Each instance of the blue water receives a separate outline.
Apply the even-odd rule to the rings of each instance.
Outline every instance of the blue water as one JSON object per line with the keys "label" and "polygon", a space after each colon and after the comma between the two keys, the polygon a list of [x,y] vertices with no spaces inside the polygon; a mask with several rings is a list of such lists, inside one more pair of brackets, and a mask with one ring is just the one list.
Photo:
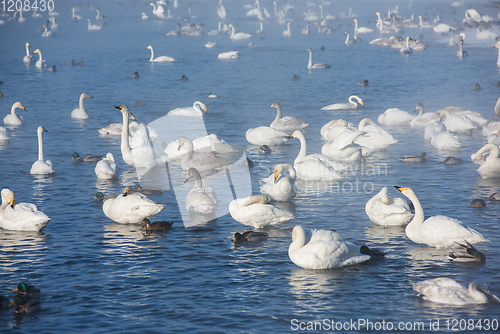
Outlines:
{"label": "blue water", "polygon": [[[24,280],[42,289],[42,310],[34,316],[15,319],[10,311],[0,312],[0,331],[21,333],[64,332],[92,333],[239,332],[274,333],[293,331],[300,322],[334,320],[404,323],[423,322],[430,333],[430,321],[438,321],[443,332],[457,320],[499,319],[497,305],[453,307],[420,301],[410,286],[416,281],[447,276],[465,285],[475,280],[500,296],[498,206],[487,201],[488,195],[500,190],[499,179],[482,180],[469,156],[487,142],[479,131],[460,137],[463,148],[454,154],[465,162],[451,167],[441,163],[448,154],[435,150],[423,137],[423,130],[408,127],[388,128],[399,143],[370,157],[337,186],[330,187],[301,185],[292,207],[297,217],[288,224],[268,230],[269,240],[255,245],[233,246],[232,235],[247,228],[226,215],[208,224],[185,229],[173,190],[149,198],[168,207],[153,219],[174,221],[171,232],[146,236],[139,226],[114,224],[92,200],[99,189],[107,195],[121,193],[124,187],[138,182],[134,170],[121,159],[119,138],[100,136],[96,130],[122,118],[115,105],[127,105],[140,123],[150,123],[177,107],[190,106],[196,99],[205,102],[208,111],[204,119],[208,133],[215,133],[225,141],[243,146],[255,166],[250,171],[253,193],[258,194],[262,178],[269,176],[275,163],[292,163],[300,148],[297,139],[265,156],[245,140],[246,129],[272,123],[276,111],[267,106],[280,101],[285,115],[297,116],[312,122],[305,134],[310,154],[321,151],[320,126],[337,117],[356,124],[365,116],[374,120],[391,106],[412,112],[419,101],[431,112],[452,104],[481,113],[487,120],[495,117],[493,108],[500,93],[496,51],[491,40],[475,40],[475,29],[468,29],[464,47],[470,55],[462,60],[455,56],[457,48],[448,46],[448,38],[430,30],[408,29],[403,35],[421,39],[428,49],[403,56],[395,49],[370,45],[368,41],[380,37],[378,32],[361,35],[362,44],[345,46],[344,30],[354,30],[351,20],[333,20],[332,26],[342,25],[332,35],[320,35],[313,27],[309,36],[299,33],[306,23],[300,15],[307,10],[303,2],[295,1],[291,38],[281,36],[286,27],[270,19],[264,21],[264,39],[257,38],[258,19],[246,17],[242,1],[224,1],[228,12],[227,24],[237,22],[240,30],[253,35],[249,41],[233,42],[226,35],[195,37],[165,37],[186,15],[190,4],[193,23],[204,23],[204,33],[217,28],[216,1],[184,3],[171,12],[179,19],[154,20],[149,2],[119,1],[94,3],[109,20],[101,31],[87,31],[87,22],[70,23],[72,4],[83,9],[77,14],[94,19],[96,13],[85,4],[55,1],[59,29],[53,38],[43,38],[38,31],[48,16],[36,19],[25,13],[26,23],[8,22],[0,26],[0,92],[0,114],[3,119],[14,102],[21,101],[28,111],[18,110],[27,123],[9,128],[10,142],[0,145],[2,187],[15,191],[17,202],[32,202],[52,219],[42,234],[0,230],[1,295],[13,296],[11,290]],[[492,242],[477,246],[487,257],[486,265],[458,265],[445,259],[448,251],[415,244],[407,238],[403,228],[385,228],[373,225],[364,212],[365,203],[384,185],[410,186],[417,192],[427,216],[445,214],[480,232]],[[287,254],[292,229],[297,223],[308,229],[334,229],[356,244],[365,244],[388,251],[385,260],[326,271],[303,270],[292,263]],[[438,14],[446,24],[463,18],[464,8],[453,14],[448,2],[415,2],[411,9],[406,2],[337,1],[323,7],[329,13],[347,12],[350,5],[362,26],[374,27],[375,13],[397,6],[405,17],[422,15],[432,21]],[[74,151],[84,154],[114,154],[121,172],[117,182],[103,182],[96,179],[93,163],[70,163]],[[52,161],[57,172],[53,177],[35,177],[28,173],[38,154],[36,128],[42,124],[48,131],[44,136],[45,156]],[[58,65],[55,73],[22,63],[26,42],[40,49],[48,65]],[[346,101],[354,93],[365,100],[365,108],[350,112],[319,110],[324,105]],[[94,97],[84,102],[91,119],[79,122],[69,117],[83,91]],[[398,158],[404,154],[418,154],[424,150],[432,158],[427,164],[403,165]],[[156,56],[167,55],[179,60],[175,63],[151,64],[146,46],[152,44]],[[309,72],[307,48],[314,49],[314,62],[329,63],[332,69]],[[496,18],[497,10],[489,1],[474,1],[474,9]],[[216,59],[220,52],[239,50],[241,58],[229,61]],[[473,198],[483,198],[488,205],[481,209],[468,207]],[[219,48],[208,49],[203,46],[210,40],[219,43]],[[85,66],[68,66],[71,60],[84,61]],[[271,1],[260,2],[273,14]],[[357,84],[366,78],[371,84],[365,88]],[[129,77],[135,70],[141,74],[139,79]],[[141,20],[143,10],[151,19]],[[210,92],[221,97],[208,100]],[[482,90],[471,89],[478,82]],[[144,107],[134,104],[144,99]],[[295,73],[301,80],[290,80]],[[190,80],[179,81],[183,74]]]}

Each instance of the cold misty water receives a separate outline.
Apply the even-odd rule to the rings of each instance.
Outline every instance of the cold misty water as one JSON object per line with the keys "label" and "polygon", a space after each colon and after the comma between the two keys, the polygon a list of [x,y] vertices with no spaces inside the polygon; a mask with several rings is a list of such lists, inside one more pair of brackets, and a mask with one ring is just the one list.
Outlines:
{"label": "cold misty water", "polygon": [[[322,9],[337,18],[328,23],[334,33],[321,35],[311,20],[310,35],[300,33],[307,23],[302,14],[310,9],[320,16],[320,8],[314,2],[290,1],[294,8],[286,14],[293,34],[283,37],[286,26],[275,21],[272,1],[262,0],[259,6],[272,14],[263,21],[263,35],[257,34],[261,20],[244,15],[255,2],[224,0],[228,18],[220,21],[216,11],[218,1],[180,2],[176,9],[171,1],[166,7],[174,18],[161,20],[154,16],[149,1],[109,1],[83,2],[55,0],[55,37],[43,37],[39,30],[49,17],[46,10],[39,19],[23,12],[24,23],[0,16],[0,72],[0,112],[2,119],[17,100],[28,110],[17,110],[26,124],[6,127],[11,140],[0,145],[1,187],[14,190],[17,202],[33,203],[52,219],[42,233],[0,230],[1,294],[13,298],[13,289],[24,280],[42,290],[42,311],[16,319],[10,309],[0,312],[1,332],[30,333],[104,333],[229,332],[282,333],[305,328],[314,321],[322,323],[316,330],[334,328],[335,322],[356,324],[352,331],[366,330],[415,329],[422,331],[464,329],[478,332],[478,320],[498,326],[499,305],[449,306],[420,300],[411,283],[438,277],[449,277],[466,286],[474,280],[500,296],[500,232],[498,228],[499,205],[488,201],[488,196],[500,190],[500,179],[482,179],[469,157],[487,142],[480,129],[458,137],[463,147],[457,151],[438,151],[423,136],[423,128],[385,127],[399,142],[367,158],[364,163],[351,165],[342,181],[330,184],[297,182],[299,191],[293,202],[284,205],[295,213],[295,219],[284,225],[263,230],[270,235],[264,242],[234,246],[233,233],[251,230],[227,214],[230,199],[260,193],[261,179],[270,176],[276,163],[293,163],[301,144],[293,137],[287,145],[273,146],[271,154],[263,154],[245,139],[247,129],[270,124],[277,114],[271,103],[280,102],[284,116],[297,116],[312,123],[305,132],[309,154],[320,152],[323,143],[319,131],[324,124],[340,117],[356,126],[365,116],[375,121],[386,109],[396,107],[412,113],[420,101],[430,113],[451,104],[477,112],[487,119],[495,119],[494,105],[500,96],[498,56],[493,39],[475,39],[475,28],[465,28],[464,48],[469,55],[461,59],[455,55],[459,46],[449,46],[450,34],[435,33],[432,29],[406,28],[397,34],[420,40],[428,48],[405,55],[392,48],[368,44],[375,38],[392,36],[376,31],[360,35],[362,43],[346,45],[344,31],[354,32],[352,17],[339,19],[340,13],[357,15],[360,26],[375,28],[377,10],[383,15],[397,6],[404,19],[421,15],[431,23],[439,14],[441,21],[458,28],[468,7],[497,20],[498,7],[493,2],[465,0],[465,6],[453,9],[448,1],[398,1],[387,2],[330,0]],[[151,221],[166,220],[174,223],[170,232],[145,234],[140,224],[117,224],[104,215],[101,205],[92,202],[97,191],[114,196],[139,183],[137,171],[122,160],[119,137],[99,135],[97,129],[123,120],[115,106],[127,105],[139,123],[149,124],[163,118],[170,109],[190,106],[199,99],[208,107],[200,129],[240,148],[233,161],[247,157],[255,164],[248,172],[244,167],[220,178],[227,192],[222,196],[216,221],[185,228],[183,218],[186,213],[180,187],[193,187],[193,181],[183,184],[185,173],[173,162],[163,177],[155,176],[146,186],[162,185],[163,194],[148,197],[168,206]],[[365,213],[365,203],[385,185],[391,196],[403,197],[393,185],[413,187],[428,217],[443,213],[482,233],[491,242],[477,245],[487,258],[485,265],[461,265],[447,260],[448,249],[437,249],[409,241],[403,227],[374,226]],[[287,255],[294,225],[309,229],[334,229],[351,242],[387,251],[385,259],[332,270],[305,270],[292,263]],[[94,172],[95,163],[71,163],[73,151],[83,155],[113,153],[120,171],[116,181],[99,181]],[[38,154],[36,127],[44,125],[44,156],[52,161],[57,174],[45,177],[31,175],[29,171]],[[57,65],[56,73],[23,62],[26,41],[41,52],[47,66]],[[364,99],[365,107],[350,111],[321,111],[321,106],[346,101],[353,93]],[[227,34],[207,35],[220,24],[237,23],[237,30],[253,35],[245,41],[232,41]],[[196,25],[203,23],[203,36],[168,37],[166,33],[186,24],[185,18]],[[83,101],[90,119],[79,121],[70,117],[83,91],[94,98]],[[424,151],[431,157],[426,163],[402,164],[399,157]],[[308,71],[308,48],[313,49],[313,61],[331,64],[329,69]],[[107,18],[99,31],[89,31],[87,18],[97,25],[95,7]],[[151,63],[149,45],[154,47],[155,57],[165,55],[175,58],[177,63]],[[179,127],[167,124],[156,131],[170,138]],[[220,60],[217,55],[229,51],[240,51],[240,59]],[[469,203],[477,197],[486,201],[485,208],[471,208]],[[451,167],[442,163],[448,155],[464,161]],[[78,7],[81,20],[72,23],[72,6]],[[83,61],[83,66],[69,66],[70,60]],[[214,49],[204,47],[209,40],[218,44]],[[495,22],[489,30],[499,32]],[[366,78],[368,86],[357,85]],[[140,19],[143,11],[150,19]],[[130,77],[137,70],[139,78]]]}

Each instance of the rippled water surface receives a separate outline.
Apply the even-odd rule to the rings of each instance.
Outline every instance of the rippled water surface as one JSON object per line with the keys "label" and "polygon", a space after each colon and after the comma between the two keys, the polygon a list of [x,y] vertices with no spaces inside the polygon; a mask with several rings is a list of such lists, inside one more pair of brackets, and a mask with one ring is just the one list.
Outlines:
{"label": "rippled water surface", "polygon": [[[480,131],[460,138],[463,148],[457,152],[438,152],[423,137],[423,129],[404,127],[387,128],[399,142],[356,166],[342,182],[329,187],[299,183],[299,193],[289,208],[297,215],[291,223],[267,230],[269,239],[254,245],[234,246],[232,234],[248,229],[226,214],[205,225],[185,229],[173,190],[149,198],[168,207],[153,219],[175,222],[168,233],[147,235],[138,226],[113,223],[92,200],[97,191],[115,195],[138,182],[135,171],[122,161],[119,138],[100,136],[96,130],[122,118],[116,105],[127,105],[140,123],[151,123],[172,109],[203,100],[208,110],[204,118],[206,129],[228,142],[243,147],[255,166],[250,171],[253,194],[259,193],[262,178],[269,176],[275,163],[293,163],[300,147],[296,139],[264,156],[245,140],[246,129],[272,123],[276,109],[267,107],[277,100],[285,113],[312,122],[305,134],[309,153],[318,153],[323,143],[318,130],[331,119],[342,118],[357,125],[364,116],[374,120],[388,108],[395,107],[412,112],[419,101],[431,112],[452,104],[481,113],[487,120],[495,117],[493,108],[500,93],[497,53],[492,40],[475,40],[475,29],[467,29],[464,47],[470,55],[462,60],[454,55],[458,48],[448,46],[449,37],[428,30],[408,29],[400,35],[422,39],[428,49],[403,56],[395,49],[367,44],[380,36],[378,32],[361,35],[361,44],[345,46],[344,30],[354,31],[351,19],[336,19],[329,24],[336,29],[332,35],[318,34],[316,25],[308,36],[299,33],[306,23],[300,13],[307,11],[304,1],[294,2],[291,38],[281,36],[286,27],[269,18],[264,21],[264,39],[257,36],[259,20],[245,15],[244,1],[226,1],[228,18],[224,23],[238,23],[238,29],[253,35],[248,41],[232,41],[225,35],[209,36],[205,33],[216,28],[219,22],[215,9],[219,1],[185,2],[172,12],[176,19],[154,20],[148,1],[103,1],[94,3],[109,20],[101,31],[87,31],[87,16],[95,23],[95,13],[85,2],[55,1],[57,36],[44,39],[37,30],[47,19],[28,16],[24,23],[6,21],[0,28],[0,76],[1,84],[0,114],[3,119],[14,102],[21,101],[28,111],[17,110],[25,118],[25,125],[7,128],[11,139],[0,147],[2,186],[16,192],[16,202],[32,202],[52,219],[42,234],[0,230],[1,295],[13,296],[11,290],[24,280],[42,289],[42,310],[34,316],[15,319],[10,311],[0,312],[0,330],[19,333],[66,332],[88,333],[243,332],[278,333],[294,330],[298,321],[366,319],[373,322],[423,322],[428,332],[430,320],[440,319],[440,330],[446,330],[446,319],[499,319],[496,305],[454,307],[419,301],[411,283],[438,277],[449,277],[465,285],[475,280],[500,296],[498,206],[487,201],[488,195],[500,190],[499,179],[482,180],[469,157],[487,142]],[[374,226],[364,212],[365,203],[386,184],[391,195],[398,195],[392,185],[413,187],[428,215],[446,214],[481,232],[491,242],[477,246],[487,255],[486,265],[460,265],[447,261],[448,250],[418,245],[408,239],[403,228]],[[319,271],[298,268],[287,258],[292,229],[297,223],[308,229],[334,229],[351,241],[388,251],[384,260],[339,269]],[[422,15],[432,21],[438,14],[446,24],[464,18],[464,6],[453,14],[448,1],[426,2],[415,0],[411,9],[407,2],[333,1],[323,9],[336,17],[350,5],[362,26],[375,27],[376,11],[384,12],[398,4],[404,17]],[[111,183],[96,179],[93,163],[70,163],[74,151],[82,155],[113,153],[121,170],[119,179]],[[35,177],[28,172],[38,153],[36,129],[41,124],[49,131],[44,134],[45,156],[52,161],[57,172],[53,177]],[[164,35],[191,14],[190,22],[204,24],[204,37],[168,37]],[[47,65],[58,65],[55,74],[22,62],[26,42],[41,50]],[[345,101],[354,93],[363,98],[366,107],[352,112],[319,110],[325,105]],[[94,97],[84,101],[90,119],[78,122],[69,117],[83,91]],[[426,151],[431,159],[426,164],[403,165],[398,157]],[[151,64],[147,45],[153,45],[156,56],[167,55],[179,60],[175,63]],[[470,6],[497,19],[497,8],[488,1],[476,1]],[[333,68],[309,72],[307,48],[312,48],[314,61],[328,63]],[[242,57],[234,60],[217,60],[219,52],[238,50]],[[441,162],[451,154],[464,160],[462,164],[448,167]],[[70,23],[72,5],[79,7],[83,21]],[[481,209],[468,206],[473,198],[483,198],[488,205]],[[181,184],[185,175],[171,173],[173,185]],[[260,5],[273,14],[272,2],[263,0]],[[203,46],[211,39],[220,45],[210,50]],[[68,66],[71,60],[84,61],[85,66]],[[140,18],[142,11],[151,16],[147,21]],[[208,99],[209,92],[218,94],[220,98]],[[137,79],[129,76],[137,70],[141,77]],[[357,85],[366,78],[370,86]],[[471,89],[478,82],[481,90]],[[291,81],[294,74],[302,80]],[[319,13],[319,6],[309,7]]]}

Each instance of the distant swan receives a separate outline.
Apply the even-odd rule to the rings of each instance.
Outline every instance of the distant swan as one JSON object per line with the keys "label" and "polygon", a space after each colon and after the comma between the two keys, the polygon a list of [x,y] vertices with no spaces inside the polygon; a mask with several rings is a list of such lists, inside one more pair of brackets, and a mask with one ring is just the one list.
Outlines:
{"label": "distant swan", "polygon": [[288,252],[290,260],[296,265],[305,269],[328,269],[346,266],[353,265],[366,261],[370,259],[370,255],[361,255],[359,247],[345,240],[341,235],[334,231],[328,230],[312,230],[311,235],[307,237],[302,227],[298,225],[292,230],[292,242],[289,247]]}
{"label": "distant swan", "polygon": [[192,142],[189,138],[184,136],[180,136],[179,139],[178,151],[184,146],[186,147],[186,152],[183,156],[181,161],[181,165],[182,169],[187,170],[193,167],[199,171],[216,170],[221,170],[230,165],[229,162],[219,157],[212,153],[202,153],[194,152],[194,146]]}
{"label": "distant swan", "polygon": [[218,55],[218,59],[236,59],[240,57],[240,53],[237,51],[231,51],[227,52],[221,53]]}
{"label": "distant swan", "polygon": [[364,102],[362,99],[355,95],[351,95],[348,99],[349,103],[338,103],[325,106],[320,109],[323,110],[336,110],[353,109],[357,109],[358,105],[353,99],[357,100],[364,108]]}
{"label": "distant swan", "polygon": [[[293,166],[286,164],[279,164],[274,167],[274,172],[267,178],[262,180],[265,184],[260,189],[262,194],[268,196],[271,200],[281,202],[286,202],[290,201],[294,199],[297,193],[297,188],[295,184],[296,176],[296,172]],[[286,171],[290,172],[287,176],[282,173]]]}
{"label": "distant swan", "polygon": [[290,28],[291,24],[291,22],[288,22],[287,26],[287,30],[283,31],[283,36],[288,37],[292,35]]}
{"label": "distant swan", "polygon": [[41,232],[46,226],[51,219],[44,213],[38,210],[34,204],[28,203],[19,203],[15,205],[14,204],[15,197],[14,192],[4,187],[1,192],[2,203],[0,207],[0,227],[7,230],[30,231]]}
{"label": "distant swan", "polygon": [[425,217],[423,208],[412,188],[406,187],[395,187],[399,190],[408,198],[412,201],[415,209],[415,214],[413,218],[406,227],[406,234],[410,240],[416,243],[425,244],[432,247],[455,247],[456,243],[465,240],[471,244],[481,243],[487,241],[480,233],[470,228],[463,226],[461,222],[455,219],[443,215],[433,216],[424,221]]}
{"label": "distant swan", "polygon": [[331,68],[331,65],[320,63],[313,64],[312,59],[312,54],[313,50],[310,48],[305,51],[308,52],[309,52],[309,61],[307,67],[309,69],[320,69]]}
{"label": "distant swan", "polygon": [[355,143],[356,143],[373,151],[383,150],[394,144],[398,142],[390,133],[376,124],[375,122],[368,118],[363,118],[360,122],[358,126],[358,130],[364,133],[355,139]]}
{"label": "distant swan", "polygon": [[12,105],[11,109],[11,113],[6,115],[4,118],[4,124],[9,125],[18,125],[22,124],[24,120],[23,119],[22,117],[17,115],[15,111],[18,108],[22,109],[26,111],[25,107],[20,103],[22,102],[16,102]]}
{"label": "distant swan", "polygon": [[416,107],[415,111],[419,111],[419,113],[416,118],[412,119],[411,123],[409,124],[413,127],[424,127],[428,124],[433,121],[437,121],[440,119],[440,115],[437,113],[425,113],[423,104],[419,102]]}
{"label": "distant swan", "polygon": [[23,61],[23,62],[28,63],[33,62],[31,61],[35,61],[34,57],[31,57],[29,49],[29,47],[31,47],[32,46],[28,43],[25,44],[26,48],[26,56],[24,56]]}
{"label": "distant swan", "polygon": [[37,50],[33,51],[33,54],[37,53],[39,54],[39,58],[36,62],[36,64],[35,62],[36,67],[41,68],[43,67],[43,63],[42,54],[40,50],[39,49],[35,49]]}
{"label": "distant swan", "polygon": [[150,3],[151,6],[153,6],[153,10],[152,13],[158,17],[163,19],[165,18],[164,14],[164,10],[163,6],[160,5],[159,4],[157,8],[154,3]]}
{"label": "distant swan", "polygon": [[373,29],[365,27],[358,27],[358,23],[357,19],[354,19],[353,22],[355,22],[355,35],[356,33],[356,32],[360,34],[363,33],[368,33],[373,32]]}
{"label": "distant swan", "polygon": [[281,145],[286,143],[291,138],[288,134],[282,131],[266,126],[262,126],[255,128],[249,128],[246,133],[246,138],[248,142],[254,145]]}
{"label": "distant swan", "polygon": [[396,108],[390,108],[383,113],[379,115],[378,119],[378,123],[382,125],[406,125],[410,124],[415,117],[407,112]]}
{"label": "distant swan", "polygon": [[248,197],[235,199],[229,203],[229,210],[232,217],[234,219],[242,224],[252,226],[256,228],[261,228],[269,226],[275,226],[283,224],[293,219],[294,215],[288,211],[269,204],[266,196],[262,195],[257,195]]}
{"label": "distant swan", "polygon": [[96,166],[95,167],[95,172],[96,176],[100,179],[113,179],[117,177],[118,172],[118,168],[116,164],[113,156],[112,153],[107,153],[106,157],[97,162]]}
{"label": "distant swan", "polygon": [[365,205],[365,211],[371,221],[377,225],[390,226],[402,226],[406,225],[410,222],[414,215],[411,211],[406,201],[398,197],[388,197],[388,187],[383,187],[380,192],[371,198]]}
{"label": "distant swan", "polygon": [[184,183],[186,183],[189,179],[194,178],[195,182],[194,187],[190,191],[187,196],[185,202],[186,208],[188,212],[193,211],[203,214],[207,215],[216,212],[218,207],[218,203],[215,191],[209,187],[203,187],[202,183],[202,179],[197,169],[192,167],[188,171]]}
{"label": "distant swan", "polygon": [[240,40],[247,39],[251,37],[251,35],[246,33],[240,32],[236,33],[235,28],[233,25],[229,25],[229,26],[232,30],[230,37],[233,40]]}
{"label": "distant swan", "polygon": [[461,144],[457,136],[450,132],[451,131],[445,130],[447,131],[442,131],[437,133],[432,137],[431,142],[432,146],[440,150],[457,150],[461,148]]}
{"label": "distant swan", "polygon": [[270,125],[270,127],[279,130],[284,131],[288,131],[301,130],[309,126],[311,124],[308,122],[293,116],[288,116],[282,117],[282,113],[281,106],[279,102],[275,102],[268,108],[277,108],[277,114],[275,119]]}
{"label": "distant swan", "polygon": [[92,25],[90,19],[86,19],[88,20],[88,30],[98,30],[102,29],[102,26],[98,25]]}
{"label": "distant swan", "polygon": [[150,45],[145,48],[151,50],[151,55],[150,62],[174,62],[177,61],[173,58],[166,56],[162,56],[155,58],[154,59],[154,54],[153,47]]}
{"label": "distant swan", "polygon": [[56,173],[52,166],[52,162],[50,160],[44,161],[43,142],[42,136],[43,132],[48,132],[43,126],[39,126],[37,130],[38,138],[38,143],[39,149],[38,160],[34,162],[30,170],[30,174],[45,175]]}
{"label": "distant swan", "polygon": [[419,292],[422,299],[437,303],[457,305],[480,304],[484,304],[490,302],[498,304],[500,302],[500,298],[494,295],[479,284],[475,282],[469,284],[468,289],[450,278],[441,277],[412,284],[412,286],[415,291]]}
{"label": "distant swan", "polygon": [[83,101],[86,98],[92,98],[91,96],[85,93],[83,93],[80,95],[79,102],[79,108],[76,108],[72,111],[71,116],[73,118],[81,119],[85,119],[89,118],[89,117],[84,108]]}
{"label": "distant swan", "polygon": [[[480,165],[477,171],[483,179],[492,178],[496,178],[500,177],[500,171],[499,148],[496,144],[486,144],[480,149],[475,153],[471,155],[471,160],[475,163]],[[490,153],[486,159],[484,158],[483,154],[489,151]]]}
{"label": "distant swan", "polygon": [[208,112],[205,104],[199,101],[195,101],[192,107],[190,107],[176,108],[168,112],[168,115],[189,116],[187,117],[202,117],[204,112]]}

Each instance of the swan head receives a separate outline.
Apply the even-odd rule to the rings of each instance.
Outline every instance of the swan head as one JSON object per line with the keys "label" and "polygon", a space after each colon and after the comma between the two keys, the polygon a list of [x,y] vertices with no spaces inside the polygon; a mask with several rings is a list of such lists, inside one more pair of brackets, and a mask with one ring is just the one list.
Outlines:
{"label": "swan head", "polygon": [[91,98],[93,97],[85,93],[82,93],[81,96],[83,96],[85,98]]}
{"label": "swan head", "polygon": [[13,206],[15,197],[14,192],[9,189],[5,188],[3,190],[2,188],[1,194],[2,202],[6,202],[10,204],[9,205]]}
{"label": "swan head", "polygon": [[416,109],[413,111],[415,112],[420,110],[421,108],[423,111],[424,107],[423,105],[420,101],[418,104],[417,102]]}
{"label": "swan head", "polygon": [[290,138],[299,138],[304,137],[304,136],[300,130],[295,130],[290,136]]}
{"label": "swan head", "polygon": [[25,110],[23,111],[27,111],[24,106],[23,106],[21,102],[17,102],[15,103],[14,103],[13,107],[14,109],[19,108]]}
{"label": "swan head", "polygon": [[26,47],[31,47],[30,43],[27,42],[26,45]]}
{"label": "swan head", "polygon": [[193,109],[194,107],[196,110],[196,106],[200,107],[204,112],[207,112],[207,108],[205,104],[199,101],[195,101],[193,104]]}
{"label": "swan head", "polygon": [[[306,50],[306,52],[310,52],[314,51],[310,48]],[[315,25],[318,24],[316,21]]]}
{"label": "swan head", "polygon": [[134,193],[134,190],[129,186],[128,185],[125,189],[125,190],[123,194],[124,198],[126,196]]}
{"label": "swan head", "polygon": [[152,46],[150,45],[145,48],[147,49],[152,49]]}
{"label": "swan head", "polygon": [[197,169],[193,167],[192,167],[188,170],[185,181],[183,182],[185,183],[189,180],[194,177],[196,181],[196,176],[200,177],[200,175]]}
{"label": "swan head", "polygon": [[405,187],[393,186],[397,189],[404,195],[407,197],[414,195],[412,196],[416,195],[415,194],[412,188],[408,187]]}
{"label": "swan head", "polygon": [[40,135],[44,132],[48,132],[43,126],[39,126],[37,129],[38,136],[39,135]]}
{"label": "swan head", "polygon": [[114,162],[115,162],[114,155],[113,157],[112,152],[111,154],[110,152],[106,154],[106,160],[108,160]]}
{"label": "swan head", "polygon": [[273,104],[268,107],[271,108],[276,108],[280,107],[280,106],[279,102],[274,102]]}
{"label": "swan head", "polygon": [[38,49],[37,48],[34,52],[33,50],[33,54],[42,52]]}

